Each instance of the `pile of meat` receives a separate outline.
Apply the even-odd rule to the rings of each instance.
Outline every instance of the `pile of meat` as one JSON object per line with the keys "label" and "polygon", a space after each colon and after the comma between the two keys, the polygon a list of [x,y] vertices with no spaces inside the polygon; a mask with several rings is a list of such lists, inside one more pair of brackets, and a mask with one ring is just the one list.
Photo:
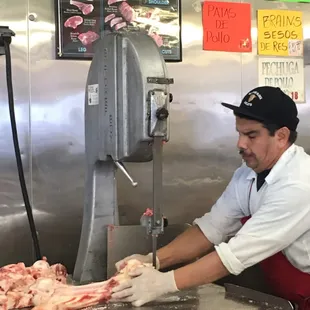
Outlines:
{"label": "pile of meat", "polygon": [[113,277],[106,281],[77,286],[67,285],[67,272],[65,267],[60,264],[49,265],[46,258],[43,259],[36,262],[31,267],[26,267],[24,263],[11,264],[0,268],[0,310],[7,310],[20,308],[33,307],[33,310],[75,310],[108,302],[111,297],[111,291],[114,286],[123,281],[129,278],[128,273],[142,264],[136,260],[132,260],[122,267],[121,271]]}

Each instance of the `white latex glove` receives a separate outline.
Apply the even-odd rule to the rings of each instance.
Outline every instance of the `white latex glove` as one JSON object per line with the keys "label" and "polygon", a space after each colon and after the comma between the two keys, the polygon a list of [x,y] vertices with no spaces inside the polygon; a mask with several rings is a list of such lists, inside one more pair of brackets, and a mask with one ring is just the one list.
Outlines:
{"label": "white latex glove", "polygon": [[[150,253],[146,255],[135,254],[127,257],[119,261],[115,264],[116,269],[117,269],[118,272],[126,262],[132,259],[135,259],[141,262],[141,263],[152,264],[153,262],[153,255],[154,254]],[[160,263],[158,257],[156,257],[156,269],[159,270],[160,268]]]}
{"label": "white latex glove", "polygon": [[111,302],[131,302],[133,306],[138,307],[143,305],[156,299],[161,296],[169,293],[173,293],[178,291],[175,281],[174,275],[174,271],[170,271],[164,273],[149,267],[140,267],[132,271],[129,275],[133,278],[124,282],[117,286],[112,289],[112,297]]}

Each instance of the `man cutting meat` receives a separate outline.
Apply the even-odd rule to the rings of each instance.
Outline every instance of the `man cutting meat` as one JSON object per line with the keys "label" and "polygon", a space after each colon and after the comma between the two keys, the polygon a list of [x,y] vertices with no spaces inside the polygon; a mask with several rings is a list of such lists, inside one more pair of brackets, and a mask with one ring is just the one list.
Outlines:
{"label": "man cutting meat", "polygon": [[[278,88],[268,87],[259,87],[249,92],[243,99],[239,107],[224,103],[222,105],[232,110],[236,118],[236,129],[239,135],[237,146],[244,162],[234,173],[232,179],[222,195],[216,202],[208,213],[194,221],[194,225],[169,244],[157,251],[157,270],[145,267],[136,270],[131,280],[114,288],[113,299],[131,302],[135,306],[140,306],[165,294],[213,282],[230,274],[238,275],[247,268],[259,263],[266,279],[272,290],[273,294],[297,303],[302,310],[310,309],[310,301],[306,301],[310,294],[310,158],[301,147],[294,144],[297,136],[296,128],[299,122],[295,102]],[[145,263],[152,263],[152,254],[131,256]],[[183,267],[166,273],[158,271],[179,263],[189,263]],[[130,258],[128,257],[116,264],[117,269]]]}

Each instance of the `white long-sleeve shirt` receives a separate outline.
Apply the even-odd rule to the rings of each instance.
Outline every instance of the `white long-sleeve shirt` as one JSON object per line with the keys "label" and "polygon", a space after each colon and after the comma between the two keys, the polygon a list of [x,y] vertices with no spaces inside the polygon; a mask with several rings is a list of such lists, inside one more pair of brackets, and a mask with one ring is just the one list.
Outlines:
{"label": "white long-sleeve shirt", "polygon": [[[204,234],[213,244],[222,262],[231,274],[237,275],[247,268],[256,264],[278,252],[282,251],[292,265],[304,272],[310,273],[310,157],[303,148],[293,144],[281,157],[265,179],[264,183],[257,193],[256,180],[256,173],[244,164],[236,170],[230,182],[222,195],[213,206],[210,212],[195,220],[194,224],[198,225]],[[251,218],[243,227],[240,222],[240,218],[251,215]],[[254,183],[250,186],[254,178]]]}

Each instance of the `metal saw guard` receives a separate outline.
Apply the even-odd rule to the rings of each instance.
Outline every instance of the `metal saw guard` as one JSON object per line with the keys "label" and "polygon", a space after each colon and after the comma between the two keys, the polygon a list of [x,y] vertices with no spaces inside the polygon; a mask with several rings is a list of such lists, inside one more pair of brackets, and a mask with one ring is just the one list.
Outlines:
{"label": "metal saw guard", "polygon": [[[173,84],[173,79],[169,79],[165,62],[154,40],[146,34],[136,33],[109,33],[97,42],[95,49],[95,54],[91,63],[87,79],[85,102],[85,138],[86,158],[85,195],[83,221],[79,247],[76,263],[72,279],[81,283],[104,280],[107,276],[107,227],[111,225],[119,225],[115,173],[121,162],[147,162],[153,160],[153,154],[158,154],[158,149],[154,151],[152,143],[158,139],[162,141],[169,141],[169,84]],[[157,203],[154,217],[160,215],[160,199],[154,191],[153,203]],[[161,171],[154,176],[156,187],[161,196],[161,187],[159,178],[163,177]],[[160,223],[158,218],[154,219],[153,223]],[[158,157],[155,164],[160,167],[158,163]]]}

